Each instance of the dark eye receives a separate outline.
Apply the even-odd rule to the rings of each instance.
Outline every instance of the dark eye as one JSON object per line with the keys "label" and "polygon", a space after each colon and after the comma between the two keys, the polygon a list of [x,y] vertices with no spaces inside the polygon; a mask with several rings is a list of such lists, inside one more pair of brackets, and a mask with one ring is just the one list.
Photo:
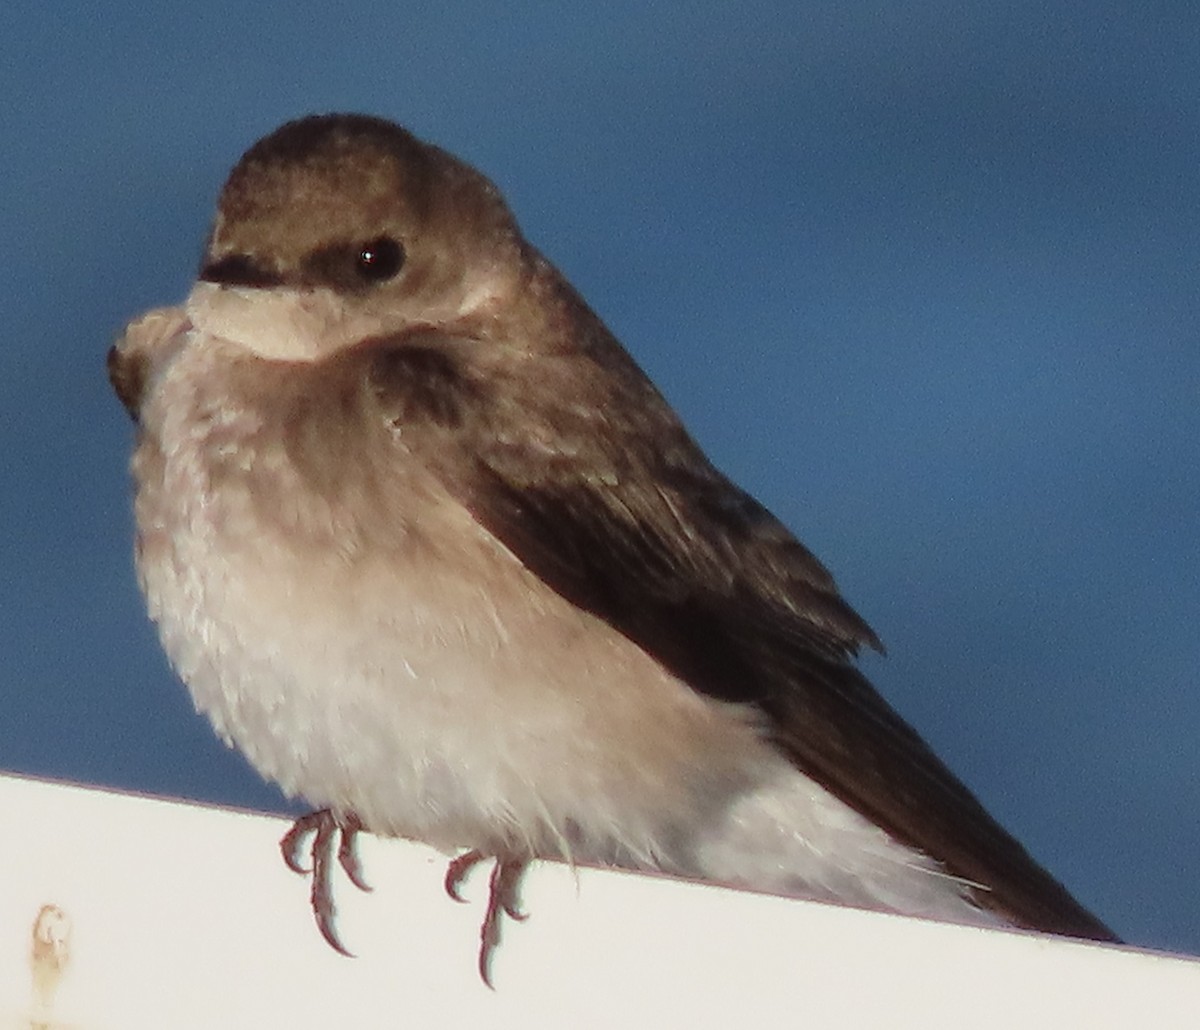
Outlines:
{"label": "dark eye", "polygon": [[405,253],[401,244],[389,237],[380,237],[362,245],[357,252],[356,265],[358,273],[363,279],[373,283],[379,283],[391,279],[400,271],[405,259]]}

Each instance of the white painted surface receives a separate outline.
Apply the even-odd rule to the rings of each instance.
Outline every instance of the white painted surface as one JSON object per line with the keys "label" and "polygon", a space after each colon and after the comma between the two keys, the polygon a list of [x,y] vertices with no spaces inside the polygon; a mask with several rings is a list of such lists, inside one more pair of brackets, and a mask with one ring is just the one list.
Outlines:
{"label": "white painted surface", "polygon": [[456,905],[442,893],[443,857],[419,845],[361,837],[360,854],[373,894],[361,894],[340,878],[337,896],[343,940],[359,957],[343,959],[320,940],[308,909],[307,883],[284,868],[276,845],[287,826],[282,819],[0,776],[4,839],[0,881],[0,1029],[13,1028],[367,1027],[752,1027],[1200,1027],[1200,961],[1008,932],[958,927],[633,875],[544,865],[533,868],[523,884],[527,922],[509,923],[493,965],[495,992],[480,984],[475,970],[478,924],[486,891],[486,868],[474,872],[463,890],[472,904]]}

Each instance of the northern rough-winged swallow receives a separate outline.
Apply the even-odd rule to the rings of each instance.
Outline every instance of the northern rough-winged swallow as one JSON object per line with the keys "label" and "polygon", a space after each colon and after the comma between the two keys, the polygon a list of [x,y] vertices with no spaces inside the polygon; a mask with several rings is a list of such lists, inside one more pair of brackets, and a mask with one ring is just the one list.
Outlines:
{"label": "northern rough-winged swallow", "polygon": [[133,465],[139,578],[168,657],[219,734],[287,793],[317,806],[282,842],[294,869],[305,834],[313,830],[313,903],[321,930],[336,947],[329,882],[334,857],[360,883],[351,845],[358,828],[464,851],[446,874],[449,891],[476,859],[495,858],[480,965],[482,973],[523,865],[538,857],[652,870],[760,890],[960,922],[1017,926],[1100,940],[1116,939],[995,821],[851,664],[859,645],[879,646],[821,564],[769,512],[715,470],[638,366],[562,276],[525,241],[498,190],[475,170],[387,121],[349,114],[294,120],[251,147],[227,179],[196,286],[181,308],[159,309],[132,323],[108,358],[113,385],[138,425]]}

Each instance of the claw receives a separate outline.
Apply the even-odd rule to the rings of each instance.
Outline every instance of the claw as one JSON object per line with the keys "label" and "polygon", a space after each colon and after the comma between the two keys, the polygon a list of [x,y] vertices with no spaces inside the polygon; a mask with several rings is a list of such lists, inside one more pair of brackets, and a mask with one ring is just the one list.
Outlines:
{"label": "claw", "polygon": [[341,827],[341,837],[337,855],[339,864],[352,883],[362,892],[370,892],[374,889],[364,880],[361,866],[355,847],[356,836],[362,829],[362,825],[357,816],[351,814],[344,821]]}
{"label": "claw", "polygon": [[[491,957],[500,941],[501,914],[521,922],[527,918],[527,914],[519,910],[516,894],[520,879],[528,864],[526,860],[508,858],[497,856],[489,880],[489,899],[480,930],[480,948],[478,958],[479,975],[486,986],[493,989],[490,967]],[[476,849],[456,857],[449,863],[444,881],[446,893],[456,901],[465,901],[460,892],[461,882],[472,868],[489,857]]]}
{"label": "claw", "polygon": [[[354,846],[355,837],[362,828],[361,821],[352,814],[339,820],[329,809],[322,809],[298,818],[279,844],[287,867],[298,874],[307,875],[311,871],[312,879],[310,901],[319,931],[330,946],[343,955],[352,958],[352,953],[343,945],[335,929],[335,909],[332,893],[332,864],[334,835],[341,834],[336,855],[339,864],[353,884],[363,891],[372,889],[364,882]],[[314,834],[309,853],[312,861],[311,870],[303,866],[301,856],[304,838],[310,833]]]}
{"label": "claw", "polygon": [[[298,818],[280,841],[281,852],[287,867],[298,874],[312,876],[310,900],[319,932],[333,949],[349,958],[354,956],[342,943],[335,929],[335,908],[332,895],[332,878],[335,835],[341,834],[336,851],[337,862],[354,885],[365,891],[372,890],[364,880],[354,846],[356,834],[363,829],[360,821],[353,813],[340,819],[329,809],[322,809]],[[491,958],[501,939],[501,917],[505,915],[519,922],[528,917],[519,907],[517,893],[520,879],[527,866],[527,860],[496,855],[489,879],[489,898],[481,926],[478,959],[479,975],[486,986],[493,988],[490,966]],[[444,889],[449,896],[459,902],[465,901],[460,891],[463,880],[476,865],[492,857],[478,850],[471,850],[450,860],[444,879]],[[311,856],[311,869],[303,865],[304,852]],[[314,835],[308,848],[303,843],[309,834]]]}
{"label": "claw", "polygon": [[448,865],[444,880],[444,888],[447,894],[454,900],[458,902],[466,902],[460,892],[461,883],[466,876],[476,865],[485,860],[488,856],[477,850],[471,850],[451,860]]}

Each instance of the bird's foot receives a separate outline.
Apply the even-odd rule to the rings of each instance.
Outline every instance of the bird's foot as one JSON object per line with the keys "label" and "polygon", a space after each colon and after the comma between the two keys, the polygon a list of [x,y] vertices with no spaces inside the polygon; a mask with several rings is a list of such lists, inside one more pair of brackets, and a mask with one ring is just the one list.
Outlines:
{"label": "bird's foot", "polygon": [[[338,818],[330,809],[322,809],[298,818],[279,843],[283,858],[289,868],[300,875],[312,874],[310,901],[319,931],[332,948],[348,957],[353,957],[342,943],[334,927],[335,913],[332,892],[333,860],[335,853],[334,838],[339,838],[336,850],[337,862],[354,885],[364,891],[372,890],[364,880],[354,846],[356,834],[363,829],[357,816],[352,814]],[[302,864],[302,854],[306,849],[311,857],[311,869]],[[305,849],[304,840],[311,832],[313,836],[310,848]]]}
{"label": "bird's foot", "polygon": [[[518,908],[517,891],[520,879],[528,864],[527,860],[495,855],[495,862],[489,880],[489,899],[480,931],[480,945],[478,968],[481,979],[489,988],[493,988],[490,969],[491,957],[500,940],[501,915],[507,915],[514,920],[523,921],[528,916]],[[459,892],[462,881],[473,867],[491,856],[473,849],[453,859],[448,865],[444,885],[447,894],[456,901],[465,901]]]}

